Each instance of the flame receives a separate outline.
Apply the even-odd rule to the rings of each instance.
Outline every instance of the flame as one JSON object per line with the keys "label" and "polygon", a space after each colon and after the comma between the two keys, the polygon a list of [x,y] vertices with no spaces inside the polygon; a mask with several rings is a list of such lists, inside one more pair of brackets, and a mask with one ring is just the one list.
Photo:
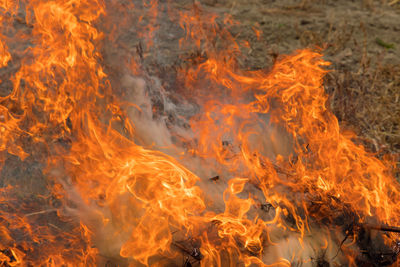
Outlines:
{"label": "flame", "polygon": [[[32,0],[16,2],[1,1],[1,24],[10,26],[14,20],[24,21],[30,30],[20,34],[23,49],[10,50],[13,39],[0,32],[0,67],[7,67],[15,54],[21,59],[20,66],[10,79],[13,83],[9,94],[0,98],[0,152],[3,165],[12,154],[23,162],[41,164],[46,178],[46,194],[24,192],[21,183],[0,189],[0,261],[2,265],[95,266],[109,259],[122,266],[162,266],[179,263],[183,257],[202,266],[236,266],[239,262],[246,266],[290,266],[294,263],[311,264],[315,250],[324,250],[334,263],[345,262],[350,266],[356,265],[358,235],[354,232],[350,242],[341,245],[343,225],[336,223],[340,216],[350,216],[353,224],[372,223],[399,225],[400,188],[387,165],[353,142],[354,134],[342,131],[336,118],[327,107],[328,96],[324,92],[322,81],[329,63],[322,60],[322,54],[311,50],[301,50],[280,59],[270,71],[248,71],[241,69],[238,62],[249,43],[237,41],[229,29],[238,25],[230,16],[219,17],[205,13],[197,3],[187,11],[175,12],[168,1],[166,10],[184,33],[178,45],[206,51],[178,71],[177,90],[201,110],[195,115],[187,115],[189,129],[170,129],[154,122],[152,128],[165,130],[172,141],[158,140],[155,132],[139,124],[151,119],[157,110],[145,101],[146,71],[134,57],[129,64],[129,85],[134,93],[119,97],[103,66],[102,46],[107,38],[113,39],[118,33],[118,27],[112,27],[103,32],[101,26],[107,19],[107,7],[124,8],[116,2],[104,3],[98,0],[43,1]],[[129,6],[132,10],[140,6],[146,11],[137,20],[138,36],[146,41],[144,50],[158,49],[154,40],[159,29],[158,19],[163,8],[157,0]],[[395,240],[397,236],[393,234],[384,237],[387,244]],[[51,213],[52,222],[46,222],[41,215]],[[261,32],[253,27],[256,37],[260,38]]]}
{"label": "flame", "polygon": [[[240,90],[255,90],[255,100],[248,103],[226,104],[216,103],[213,99],[206,103],[204,114],[200,120],[194,121],[192,127],[196,129],[201,137],[198,154],[204,157],[216,157],[219,162],[231,165],[230,168],[237,168],[238,162],[246,166],[245,170],[263,189],[265,195],[272,187],[282,183],[291,188],[288,193],[307,190],[314,198],[330,196],[340,198],[344,204],[352,206],[361,217],[377,215],[387,224],[397,224],[398,209],[396,205],[399,189],[398,184],[388,173],[389,171],[385,165],[352,141],[353,134],[341,132],[336,118],[326,107],[327,96],[323,90],[322,79],[326,71],[319,66],[327,66],[318,53],[305,50],[283,59],[266,75],[260,72],[247,73],[238,75],[224,66],[216,66],[214,62],[210,70],[210,63],[206,62],[203,66],[214,81],[229,79],[235,87],[226,87],[234,93]],[[260,153],[262,149],[252,147],[251,135],[259,135],[260,131],[247,130],[249,124],[256,124],[255,121],[262,124],[255,127],[268,128],[268,123],[282,126],[293,141],[293,145],[295,160],[277,153],[274,161],[284,165],[285,172],[292,173],[287,181],[281,177],[277,177],[273,170],[265,168],[265,164],[272,164],[271,160]],[[225,139],[233,139],[232,143],[240,144],[240,149],[233,160],[226,155],[226,151],[221,146]],[[267,122],[260,120],[261,114],[267,114],[271,117]],[[255,160],[253,154],[258,154]]]}

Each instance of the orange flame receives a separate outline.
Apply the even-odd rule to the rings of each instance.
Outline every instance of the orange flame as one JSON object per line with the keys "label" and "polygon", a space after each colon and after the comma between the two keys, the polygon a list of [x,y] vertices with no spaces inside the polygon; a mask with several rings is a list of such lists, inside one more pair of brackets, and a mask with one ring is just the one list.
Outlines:
{"label": "orange flame", "polygon": [[[179,12],[177,23],[185,33],[178,45],[205,51],[193,65],[181,69],[178,74],[181,93],[190,101],[198,105],[201,112],[189,118],[190,129],[183,134],[171,130],[170,134],[179,141],[166,147],[141,141],[153,139],[137,131],[135,117],[126,111],[132,106],[140,117],[146,110],[134,102],[140,97],[138,93],[130,99],[118,99],[102,66],[101,45],[104,35],[96,24],[106,16],[105,3],[97,0],[46,1],[32,0],[19,3],[1,1],[2,24],[9,24],[20,15],[17,11],[26,8],[24,22],[31,27],[31,32],[19,35],[26,47],[22,53],[21,66],[11,78],[13,88],[9,94],[0,98],[0,148],[2,164],[12,155],[29,162],[36,160],[45,167],[49,194],[37,196],[39,203],[28,202],[29,197],[17,194],[20,188],[8,186],[0,189],[0,261],[1,265],[94,266],[109,258],[121,265],[142,266],[162,266],[179,263],[183,254],[201,266],[235,266],[239,263],[249,266],[291,266],[295,261],[306,264],[312,261],[311,250],[323,249],[334,255],[339,248],[343,254],[331,261],[356,266],[358,234],[340,248],[341,227],[335,222],[339,216],[352,216],[355,223],[377,222],[390,225],[399,225],[400,188],[387,166],[352,141],[354,135],[340,130],[337,119],[326,106],[327,99],[322,82],[328,65],[317,52],[302,50],[280,59],[270,72],[240,70],[237,62],[242,50],[250,45],[246,42],[238,42],[228,29],[237,25],[229,15],[222,18],[207,14],[196,4],[187,12]],[[146,1],[142,4],[150,20],[139,17],[138,23],[145,31],[137,34],[147,41],[144,50],[153,47],[160,9],[158,1]],[[7,45],[10,40],[2,33],[0,37],[0,67],[5,67],[10,63],[12,52]],[[130,67],[134,75],[145,75],[138,62],[132,60]],[[47,222],[39,215],[50,212],[57,224]],[[385,241],[389,244],[397,236],[388,234]],[[137,81],[133,86],[138,90],[145,85]],[[206,174],[219,174],[212,182]],[[322,232],[321,236],[313,236],[315,229]],[[49,208],[42,211],[35,210],[38,206]],[[254,28],[257,39],[262,34]],[[114,26],[110,34],[117,34]],[[8,11],[9,19],[3,19]]]}

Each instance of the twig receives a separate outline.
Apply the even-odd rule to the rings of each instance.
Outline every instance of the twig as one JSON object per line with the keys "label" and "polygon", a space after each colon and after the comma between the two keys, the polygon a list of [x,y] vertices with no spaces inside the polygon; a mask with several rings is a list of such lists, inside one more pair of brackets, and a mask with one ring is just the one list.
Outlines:
{"label": "twig", "polygon": [[353,231],[353,226],[355,225],[351,224],[350,224],[346,231],[346,234],[344,238],[341,242],[336,254],[332,259],[332,260],[334,259],[338,256],[340,251],[341,251],[342,247]]}
{"label": "twig", "polygon": [[62,229],[55,225],[50,223],[48,223],[48,225],[60,231],[62,231]]}
{"label": "twig", "polygon": [[44,210],[36,212],[25,214],[26,217],[33,216],[33,215],[37,215],[56,211],[59,209],[47,209],[49,210]]}

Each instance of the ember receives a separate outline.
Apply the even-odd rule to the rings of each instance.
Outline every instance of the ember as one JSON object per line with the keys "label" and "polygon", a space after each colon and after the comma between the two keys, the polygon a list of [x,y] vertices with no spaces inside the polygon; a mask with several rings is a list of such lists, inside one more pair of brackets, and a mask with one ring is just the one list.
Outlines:
{"label": "ember", "polygon": [[[389,167],[353,141],[355,134],[340,129],[337,119],[327,107],[328,98],[322,82],[330,64],[323,60],[320,49],[305,49],[278,58],[271,70],[245,70],[240,64],[244,50],[251,46],[248,42],[238,40],[231,32],[238,24],[228,15],[221,17],[207,12],[197,3],[180,8],[171,1],[148,1],[52,0],[0,1],[0,58],[2,93],[0,100],[0,159],[2,164],[0,198],[0,266],[289,266],[293,265],[320,266],[379,266],[396,264],[399,252],[400,188]],[[180,66],[170,73],[148,63],[152,56],[168,57],[157,46],[157,38],[164,30],[159,19],[167,14],[181,35],[174,37],[182,50],[195,52],[182,55]],[[120,33],[130,31],[139,41],[134,52],[119,42]],[[256,38],[260,39],[261,31],[253,27]]]}

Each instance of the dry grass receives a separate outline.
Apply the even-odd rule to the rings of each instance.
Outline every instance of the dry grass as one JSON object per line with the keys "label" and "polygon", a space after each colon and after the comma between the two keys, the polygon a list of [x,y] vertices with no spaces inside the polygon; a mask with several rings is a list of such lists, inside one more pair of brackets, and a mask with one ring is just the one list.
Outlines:
{"label": "dry grass", "polygon": [[[387,43],[382,41],[378,42],[378,36],[374,41],[374,34],[370,32],[363,21],[358,25],[349,25],[345,20],[340,24],[329,24],[329,28],[317,31],[298,29],[297,34],[299,35],[301,44],[305,47],[325,47],[324,53],[329,61],[333,62],[332,71],[327,75],[325,83],[327,92],[330,96],[331,109],[337,117],[342,127],[352,129],[359,137],[359,141],[370,151],[374,153],[380,158],[388,156],[395,161],[397,166],[393,171],[400,181],[400,63],[393,64],[387,59],[389,54],[399,48],[397,44]],[[400,6],[400,1],[370,0],[372,1],[363,1],[363,4],[370,4],[375,7],[379,4],[396,7]]]}
{"label": "dry grass", "polygon": [[389,154],[397,163],[397,169],[394,170],[398,178],[400,178],[400,73],[400,65],[386,65],[366,69],[361,72],[354,72],[346,70],[340,70],[334,71],[328,74],[326,80],[326,87],[331,96],[331,108],[343,126],[348,127],[355,131],[360,137],[360,141],[371,151],[377,154],[378,158]]}

